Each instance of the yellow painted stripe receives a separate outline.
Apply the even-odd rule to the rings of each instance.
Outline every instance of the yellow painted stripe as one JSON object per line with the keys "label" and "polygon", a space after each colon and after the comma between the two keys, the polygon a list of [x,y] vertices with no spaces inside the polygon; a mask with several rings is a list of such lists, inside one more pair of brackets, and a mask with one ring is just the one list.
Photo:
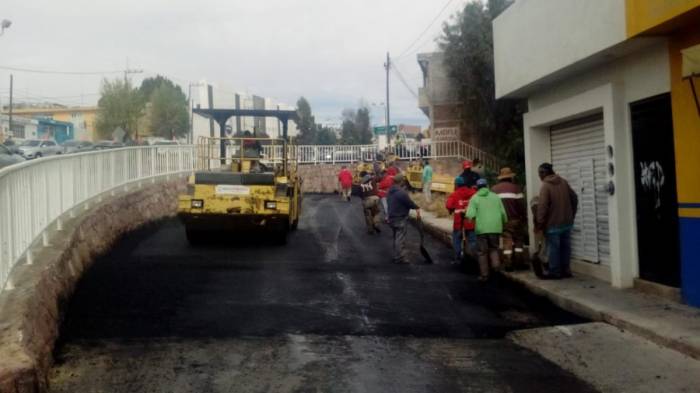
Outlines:
{"label": "yellow painted stripe", "polygon": [[680,217],[689,218],[700,218],[700,208],[680,208],[679,211],[679,215]]}

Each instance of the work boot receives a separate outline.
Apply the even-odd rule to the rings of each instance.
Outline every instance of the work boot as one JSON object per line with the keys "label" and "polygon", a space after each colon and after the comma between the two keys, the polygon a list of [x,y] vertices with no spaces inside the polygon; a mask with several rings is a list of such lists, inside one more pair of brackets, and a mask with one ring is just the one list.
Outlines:
{"label": "work boot", "polygon": [[503,266],[505,271],[508,272],[512,272],[515,270],[513,264],[512,251],[510,250],[504,250],[503,253]]}

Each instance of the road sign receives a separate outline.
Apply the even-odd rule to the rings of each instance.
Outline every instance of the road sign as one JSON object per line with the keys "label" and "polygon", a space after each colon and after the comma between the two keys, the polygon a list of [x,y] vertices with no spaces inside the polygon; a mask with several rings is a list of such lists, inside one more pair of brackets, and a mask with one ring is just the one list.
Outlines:
{"label": "road sign", "polygon": [[[376,126],[378,127],[373,127],[373,131],[375,135],[385,135],[386,133],[386,127],[384,126]],[[398,128],[396,125],[392,125],[389,127],[391,135],[392,134],[396,134],[398,130]]]}

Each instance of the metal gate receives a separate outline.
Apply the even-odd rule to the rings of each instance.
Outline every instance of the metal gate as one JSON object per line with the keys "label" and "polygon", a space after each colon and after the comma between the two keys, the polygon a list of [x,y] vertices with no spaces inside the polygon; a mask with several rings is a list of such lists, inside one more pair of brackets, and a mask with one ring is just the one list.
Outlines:
{"label": "metal gate", "polygon": [[552,163],[556,172],[568,181],[579,197],[579,208],[572,234],[572,255],[575,259],[608,265],[610,261],[609,240],[608,197],[605,187],[607,179],[603,119],[602,114],[557,125],[551,128],[551,145]]}

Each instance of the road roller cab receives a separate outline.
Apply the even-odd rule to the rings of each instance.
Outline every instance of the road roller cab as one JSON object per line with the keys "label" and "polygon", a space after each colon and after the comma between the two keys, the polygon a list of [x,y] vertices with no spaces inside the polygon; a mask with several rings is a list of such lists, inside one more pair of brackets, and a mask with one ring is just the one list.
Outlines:
{"label": "road roller cab", "polygon": [[301,180],[298,175],[296,161],[289,154],[295,150],[282,138],[258,138],[249,133],[242,137],[220,138],[201,137],[197,144],[197,170],[188,179],[187,192],[178,197],[178,215],[185,225],[187,236],[190,243],[199,243],[219,233],[248,234],[258,233],[261,237],[273,239],[281,243],[285,241],[288,231],[296,228],[299,222],[301,206]]}

